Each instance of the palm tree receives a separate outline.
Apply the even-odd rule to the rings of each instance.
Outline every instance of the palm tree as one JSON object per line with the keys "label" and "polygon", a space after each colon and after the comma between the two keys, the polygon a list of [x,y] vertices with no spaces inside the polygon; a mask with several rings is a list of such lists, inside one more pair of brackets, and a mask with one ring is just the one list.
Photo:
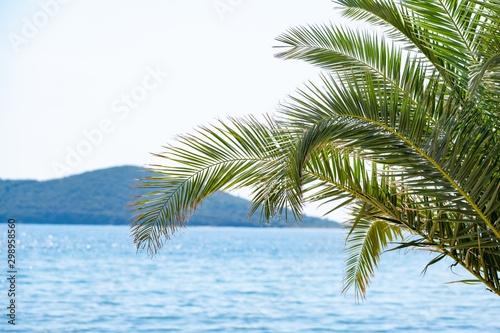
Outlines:
{"label": "palm tree", "polygon": [[356,296],[362,298],[382,252],[392,243],[391,249],[407,248],[432,251],[437,254],[428,266],[448,256],[474,276],[462,283],[481,283],[500,296],[500,107],[500,1],[448,0],[335,0],[345,18],[367,22],[377,27],[368,31],[329,24],[296,27],[279,36],[279,58],[303,60],[324,69],[318,82],[310,82],[281,104],[277,113],[260,121],[253,117],[223,121],[213,126],[200,127],[195,134],[181,137],[177,143],[159,156],[166,164],[151,166],[154,176],[141,178],[139,186],[151,192],[137,198],[132,204],[137,214],[132,224],[135,245],[155,253],[206,197],[219,191],[249,187],[253,195],[250,214],[259,213],[266,222],[277,216],[300,220],[304,203],[310,202],[331,205],[330,212],[339,207],[349,207],[353,213],[346,248],[347,254],[344,290],[354,287]]}

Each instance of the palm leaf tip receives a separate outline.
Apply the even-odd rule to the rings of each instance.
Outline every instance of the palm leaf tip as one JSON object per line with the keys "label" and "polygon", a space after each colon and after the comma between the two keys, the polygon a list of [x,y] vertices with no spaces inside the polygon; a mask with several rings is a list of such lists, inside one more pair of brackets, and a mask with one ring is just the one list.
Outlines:
{"label": "palm leaf tip", "polygon": [[279,127],[272,119],[268,118],[261,122],[252,117],[241,119],[231,118],[226,122],[220,122],[215,126],[199,127],[194,135],[183,135],[178,138],[178,145],[170,148],[167,153],[156,154],[168,162],[167,166],[157,166],[148,171],[153,175],[141,179],[136,187],[150,192],[136,197],[134,202],[130,205],[137,214],[132,223],[134,242],[140,248],[146,247],[149,251],[154,252],[161,248],[165,240],[186,224],[188,219],[205,198],[218,192],[246,187],[253,189],[253,196],[250,214],[261,211],[261,217],[267,221],[283,213],[287,219],[289,208],[296,219],[301,219],[302,199],[295,192],[288,178],[287,163],[290,149],[294,144],[294,139]]}
{"label": "palm leaf tip", "polygon": [[[343,292],[347,292],[350,288],[354,288],[356,300],[360,301],[364,299],[366,295],[366,290],[374,273],[376,267],[380,259],[380,255],[389,244],[397,238],[402,238],[400,227],[394,226],[383,220],[371,219],[367,219],[359,216],[353,224],[347,240],[347,245],[345,250],[347,254],[346,263],[346,269],[343,281]],[[363,214],[365,205],[358,213]]]}
{"label": "palm leaf tip", "polygon": [[165,169],[153,168],[142,170],[151,176],[141,177],[132,185],[133,189],[140,190],[148,192],[131,196],[131,201],[127,206],[130,212],[135,214],[130,224],[133,241],[138,251],[144,249],[151,255],[155,255],[178,229],[185,226],[187,220],[191,213],[196,209],[198,202],[193,202],[185,208],[180,201],[180,197],[175,195],[175,189],[171,187],[177,185],[175,179],[168,174],[170,172],[167,168],[165,175]]}

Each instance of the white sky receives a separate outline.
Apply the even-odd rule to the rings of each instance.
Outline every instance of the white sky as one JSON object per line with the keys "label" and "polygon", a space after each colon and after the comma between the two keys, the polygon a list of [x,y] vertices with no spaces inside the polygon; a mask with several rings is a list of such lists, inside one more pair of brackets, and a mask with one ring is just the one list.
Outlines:
{"label": "white sky", "polygon": [[[272,46],[278,43],[273,39],[290,27],[307,23],[339,22],[339,17],[329,0],[251,0],[66,0],[14,1],[0,0],[0,98],[2,105],[0,116],[0,179],[53,179],[65,174],[74,174],[106,167],[129,164],[141,166],[159,161],[148,153],[162,151],[162,146],[173,142],[173,137],[219,118],[273,112],[277,103],[306,81],[316,77],[318,70],[302,62],[275,59]],[[129,109],[121,100],[123,95],[133,93],[142,100]],[[158,84],[147,74],[155,69],[169,74],[166,78],[158,77]],[[84,132],[94,133],[94,143],[90,143]],[[77,159],[68,152],[86,152]],[[95,134],[100,125],[102,136]],[[150,91],[144,90],[144,79]]]}

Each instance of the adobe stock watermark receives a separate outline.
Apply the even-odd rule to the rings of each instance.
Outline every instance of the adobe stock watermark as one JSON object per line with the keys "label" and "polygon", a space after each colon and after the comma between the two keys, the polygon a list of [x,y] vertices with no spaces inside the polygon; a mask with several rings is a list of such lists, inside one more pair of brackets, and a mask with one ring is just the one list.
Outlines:
{"label": "adobe stock watermark", "polygon": [[40,8],[29,18],[23,16],[20,33],[9,32],[7,37],[12,47],[16,53],[20,52],[20,47],[25,44],[28,44],[30,40],[31,40],[39,34],[40,30],[47,26],[51,19],[58,15],[61,9],[61,6],[68,4],[72,0],[43,0],[38,3]]}
{"label": "adobe stock watermark", "polygon": [[219,17],[221,21],[224,21],[226,13],[231,12],[236,8],[240,6],[243,2],[243,0],[216,0],[213,2],[213,6],[215,11]]}
{"label": "adobe stock watermark", "polygon": [[63,161],[53,161],[51,165],[54,174],[58,177],[66,176],[72,173],[73,169],[79,166],[87,156],[91,155],[95,148],[101,145],[106,137],[114,131],[119,123],[130,116],[132,110],[137,109],[141,102],[143,102],[153,90],[157,89],[164,81],[168,74],[157,65],[153,68],[149,66],[145,68],[146,73],[143,78],[142,82],[132,87],[127,93],[123,93],[111,103],[110,110],[111,116],[102,118],[93,128],[81,130],[82,138],[73,146],[66,146],[66,154]]}

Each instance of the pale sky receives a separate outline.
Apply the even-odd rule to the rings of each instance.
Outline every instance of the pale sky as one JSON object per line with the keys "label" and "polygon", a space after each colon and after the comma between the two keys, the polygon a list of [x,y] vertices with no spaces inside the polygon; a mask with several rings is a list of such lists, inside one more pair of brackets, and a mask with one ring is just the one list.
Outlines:
{"label": "pale sky", "polygon": [[273,38],[291,27],[308,23],[340,22],[339,16],[330,0],[192,0],[42,0],[30,1],[0,0],[0,98],[2,105],[0,116],[0,179],[32,179],[45,180],[118,165],[143,165],[160,162],[149,153],[162,151],[162,145],[172,144],[176,135],[191,132],[197,126],[230,116],[257,115],[274,111],[278,103],[308,80],[317,77],[318,69],[301,62],[275,59],[273,46],[278,44]]}

